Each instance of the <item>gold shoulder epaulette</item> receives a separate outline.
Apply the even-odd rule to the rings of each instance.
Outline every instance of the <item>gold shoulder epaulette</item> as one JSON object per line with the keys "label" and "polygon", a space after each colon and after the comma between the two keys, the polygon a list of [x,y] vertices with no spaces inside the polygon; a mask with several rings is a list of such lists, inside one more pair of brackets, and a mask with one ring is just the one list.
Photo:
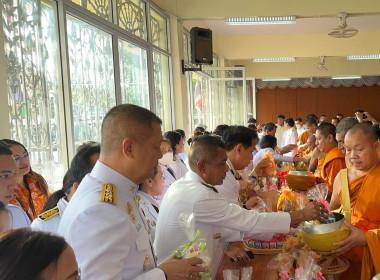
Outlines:
{"label": "gold shoulder epaulette", "polygon": [[100,201],[110,203],[115,205],[117,204],[116,195],[116,186],[110,183],[104,183],[103,185]]}
{"label": "gold shoulder epaulette", "polygon": [[59,210],[57,205],[56,207],[55,207],[44,212],[38,215],[38,217],[44,221],[46,221],[59,214]]}

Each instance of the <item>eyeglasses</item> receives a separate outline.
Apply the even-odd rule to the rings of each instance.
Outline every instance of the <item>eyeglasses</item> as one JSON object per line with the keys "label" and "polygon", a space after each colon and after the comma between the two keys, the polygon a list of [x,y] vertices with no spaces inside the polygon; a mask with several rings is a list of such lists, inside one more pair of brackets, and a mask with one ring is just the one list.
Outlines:
{"label": "eyeglasses", "polygon": [[13,157],[15,160],[17,164],[17,162],[19,163],[22,159],[29,160],[29,154],[30,153],[26,152],[21,155],[14,155]]}

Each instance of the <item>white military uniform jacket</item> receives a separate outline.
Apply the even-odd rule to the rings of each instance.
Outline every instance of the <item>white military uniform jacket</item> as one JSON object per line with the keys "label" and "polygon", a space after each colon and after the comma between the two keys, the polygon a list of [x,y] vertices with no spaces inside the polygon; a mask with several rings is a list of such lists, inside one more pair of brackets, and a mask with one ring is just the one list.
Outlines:
{"label": "white military uniform jacket", "polygon": [[228,203],[214,188],[203,185],[203,181],[201,177],[190,170],[183,178],[173,184],[165,195],[160,208],[160,214],[158,218],[154,246],[158,259],[159,263],[171,256],[180,246],[189,242],[186,237],[185,233],[177,221],[178,217],[181,213],[195,213],[196,225],[196,230],[200,230],[201,233],[199,238],[206,238],[207,242],[207,252],[212,258],[212,265],[214,273],[222,257],[214,254],[219,242],[241,241],[244,237],[254,237],[263,240],[270,240],[275,232],[286,233],[290,231],[290,217],[288,213],[261,213],[244,209],[237,205]]}
{"label": "white military uniform jacket", "polygon": [[169,167],[174,171],[174,173],[176,180],[178,180],[184,176],[187,172],[188,170],[185,163],[184,163],[178,155],[177,155],[173,157],[173,161],[170,165]]}
{"label": "white military uniform jacket", "polygon": [[14,205],[9,204],[5,207],[9,210],[11,216],[12,228],[13,229],[25,228],[25,227],[29,228],[30,226],[30,221],[27,215],[24,210],[19,207]]}
{"label": "white military uniform jacket", "polygon": [[49,232],[56,234],[58,234],[58,228],[63,214],[65,210],[68,203],[65,199],[66,198],[62,198],[58,201],[57,206],[42,213],[32,222],[31,226],[33,230],[37,230]]}
{"label": "white military uniform jacket", "polygon": [[[290,144],[297,144],[297,132],[295,128],[293,127],[284,132],[283,136],[282,143],[281,147],[284,147]],[[294,150],[288,153],[284,154],[284,156],[295,156],[297,152],[297,149],[294,149]]]}
{"label": "white military uniform jacket", "polygon": [[149,236],[149,229],[144,216],[136,201],[137,185],[122,175],[98,161],[91,172],[82,181],[78,189],[73,196],[64,213],[58,230],[59,234],[63,235],[74,250],[77,260],[81,267],[83,279],[90,280],[105,279],[109,280],[132,279],[166,279],[163,271],[156,268],[155,260]]}
{"label": "white military uniform jacket", "polygon": [[156,210],[153,206],[154,205],[158,210],[159,208],[159,204],[155,198],[148,194],[139,190],[136,195],[136,199],[138,202],[146,217],[147,223],[150,230],[150,234],[152,242],[154,242],[155,237],[156,225],[158,216],[158,212]]}
{"label": "white military uniform jacket", "polygon": [[272,156],[276,163],[283,162],[293,162],[293,157],[291,156],[284,156],[279,154],[274,150],[271,148],[266,148],[262,149],[254,156],[253,161],[252,161],[255,166],[260,159],[261,159],[263,154],[268,150],[272,152]]}
{"label": "white military uniform jacket", "polygon": [[228,158],[227,162],[230,169],[226,174],[226,177],[223,182],[222,185],[219,185],[215,186],[221,196],[223,196],[228,203],[233,203],[239,205],[240,200],[239,193],[240,189],[240,185],[238,181],[236,179],[234,174],[237,174],[237,172],[234,168],[232,164]]}
{"label": "white military uniform jacket", "polygon": [[278,147],[282,147],[282,143],[284,135],[285,129],[285,125],[281,126],[277,124],[276,123],[276,127],[277,127],[275,136],[277,140],[277,143]]}
{"label": "white military uniform jacket", "polygon": [[[164,188],[162,194],[154,197],[159,201],[159,205],[161,201],[162,201],[163,197],[167,190],[171,185],[173,183],[177,180],[176,179],[168,170],[168,168],[161,164],[160,165],[162,169],[163,174],[165,178],[164,184]],[[174,174],[174,171],[173,172]]]}

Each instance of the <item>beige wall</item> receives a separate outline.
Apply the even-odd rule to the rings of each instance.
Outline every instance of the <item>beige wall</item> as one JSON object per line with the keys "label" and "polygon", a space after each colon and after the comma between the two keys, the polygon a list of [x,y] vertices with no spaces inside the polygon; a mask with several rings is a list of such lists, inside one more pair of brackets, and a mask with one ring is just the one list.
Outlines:
{"label": "beige wall", "polygon": [[[380,75],[380,61],[347,61],[346,56],[356,54],[379,54],[380,46],[380,31],[378,27],[377,31],[360,31],[357,35],[351,38],[342,39],[330,38],[326,33],[309,34],[237,35],[213,33],[213,50],[218,56],[228,59],[226,66],[245,65],[247,70],[247,76],[262,78],[293,77],[326,77],[350,75]],[[242,0],[231,1],[223,0],[210,0],[206,1],[200,0],[187,1],[183,0],[152,0],[163,9],[174,14],[183,20],[183,25],[189,30],[195,26],[209,28],[207,21],[220,20],[228,16],[254,16],[295,15],[299,17],[335,17],[338,25],[338,13],[344,11],[351,16],[380,14],[380,2],[371,0],[359,1],[335,0],[337,1],[322,0],[315,4],[307,3],[303,0],[280,0],[264,1],[254,0],[250,1]],[[259,64],[251,62],[254,57],[281,57],[284,56],[293,56],[297,58],[295,63],[263,63]],[[326,65],[329,71],[324,72],[315,68],[312,63],[319,61],[319,56],[326,56]],[[348,22],[350,26],[350,18]]]}

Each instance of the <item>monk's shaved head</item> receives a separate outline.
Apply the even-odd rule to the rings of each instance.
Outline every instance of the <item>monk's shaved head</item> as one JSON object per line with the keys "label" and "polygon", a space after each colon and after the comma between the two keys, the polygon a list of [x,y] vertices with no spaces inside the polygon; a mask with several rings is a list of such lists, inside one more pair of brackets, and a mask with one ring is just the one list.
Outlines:
{"label": "monk's shaved head", "polygon": [[190,149],[188,154],[189,162],[190,169],[195,172],[197,172],[197,164],[201,161],[205,161],[206,163],[211,164],[214,158],[218,155],[217,147],[227,150],[225,145],[219,136],[213,135],[203,135],[195,138],[191,144]]}
{"label": "monk's shaved head", "polygon": [[317,127],[317,131],[326,138],[331,134],[335,140],[336,129],[334,125],[326,122],[321,124]]}
{"label": "monk's shaved head", "polygon": [[308,114],[306,117],[306,119],[312,118],[313,119],[317,122],[319,119],[317,115],[313,114]]}
{"label": "monk's shaved head", "polygon": [[353,117],[347,117],[343,119],[338,123],[338,124],[336,128],[336,133],[340,133],[344,134],[341,136],[344,136],[350,128],[351,128],[355,125],[359,123],[357,119]]}
{"label": "monk's shaved head", "polygon": [[310,143],[315,143],[316,141],[316,136],[315,135],[311,135],[308,139],[307,142]]}
{"label": "monk's shaved head", "polygon": [[306,127],[307,126],[310,126],[314,124],[316,126],[318,125],[317,121],[313,118],[307,118],[305,122]]}
{"label": "monk's shaved head", "polygon": [[360,123],[355,125],[347,131],[345,139],[346,138],[348,138],[353,135],[361,131],[365,137],[365,139],[369,140],[371,142],[376,142],[378,141],[377,134],[374,128],[370,124],[366,123]]}

